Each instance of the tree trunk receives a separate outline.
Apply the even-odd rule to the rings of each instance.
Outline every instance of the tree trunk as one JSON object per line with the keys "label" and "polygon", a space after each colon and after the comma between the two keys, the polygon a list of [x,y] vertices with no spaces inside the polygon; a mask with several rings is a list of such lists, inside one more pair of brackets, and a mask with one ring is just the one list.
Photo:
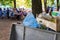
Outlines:
{"label": "tree trunk", "polygon": [[38,14],[42,13],[42,5],[41,0],[32,0],[32,11],[35,17],[36,17],[36,14]]}
{"label": "tree trunk", "polygon": [[59,0],[57,0],[57,12],[59,9]]}
{"label": "tree trunk", "polygon": [[45,13],[47,9],[47,0],[44,0],[44,3]]}
{"label": "tree trunk", "polygon": [[14,0],[14,8],[16,8],[16,0]]}

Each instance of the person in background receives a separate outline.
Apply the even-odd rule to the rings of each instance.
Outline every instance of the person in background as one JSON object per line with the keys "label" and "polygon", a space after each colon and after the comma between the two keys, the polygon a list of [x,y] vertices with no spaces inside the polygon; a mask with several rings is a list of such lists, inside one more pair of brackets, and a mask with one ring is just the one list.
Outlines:
{"label": "person in background", "polygon": [[52,14],[51,14],[53,10],[51,9],[53,8],[48,6],[46,11],[46,15],[48,15],[52,16]]}
{"label": "person in background", "polygon": [[56,7],[55,3],[54,5],[53,3],[51,8],[53,12],[54,11]]}
{"label": "person in background", "polygon": [[1,19],[3,12],[2,14],[2,9],[0,7],[0,17]]}
{"label": "person in background", "polygon": [[19,11],[16,7],[17,16],[16,17],[18,21],[20,20],[20,16]]}
{"label": "person in background", "polygon": [[57,8],[56,6],[52,12],[52,16],[54,17],[57,16],[58,13]]}
{"label": "person in background", "polygon": [[3,16],[4,19],[7,15],[7,13],[5,8],[4,7],[3,13],[2,17]]}
{"label": "person in background", "polygon": [[49,15],[52,16],[52,11],[53,11],[51,7],[49,10]]}
{"label": "person in background", "polygon": [[10,18],[13,18],[14,17],[14,13],[12,7],[10,10],[10,15],[9,13]]}
{"label": "person in background", "polygon": [[10,12],[9,8],[7,8],[7,17],[9,20],[9,12]]}
{"label": "person in background", "polygon": [[19,14],[19,9],[17,8],[16,9],[16,10]]}
{"label": "person in background", "polygon": [[17,20],[20,20],[20,15],[14,7],[13,9],[14,15]]}
{"label": "person in background", "polygon": [[27,14],[27,9],[24,9],[24,11],[23,15],[26,16]]}
{"label": "person in background", "polygon": [[24,17],[24,8],[20,8],[19,11],[20,16],[20,20],[22,20]]}
{"label": "person in background", "polygon": [[49,5],[46,10],[46,13],[48,13],[50,9]]}

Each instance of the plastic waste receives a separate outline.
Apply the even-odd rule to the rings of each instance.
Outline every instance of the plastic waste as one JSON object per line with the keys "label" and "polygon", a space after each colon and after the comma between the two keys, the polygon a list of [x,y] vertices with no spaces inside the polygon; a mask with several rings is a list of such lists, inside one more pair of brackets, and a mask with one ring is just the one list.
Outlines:
{"label": "plastic waste", "polygon": [[57,16],[58,12],[53,11],[52,14],[52,16]]}
{"label": "plastic waste", "polygon": [[40,25],[36,22],[38,21],[34,18],[34,15],[30,12],[29,12],[23,21],[23,25],[29,27],[34,28],[36,28]]}

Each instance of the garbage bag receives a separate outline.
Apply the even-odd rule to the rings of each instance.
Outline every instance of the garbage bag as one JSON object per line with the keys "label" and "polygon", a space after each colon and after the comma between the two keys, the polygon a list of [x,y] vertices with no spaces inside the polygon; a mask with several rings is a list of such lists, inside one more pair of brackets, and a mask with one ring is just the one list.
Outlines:
{"label": "garbage bag", "polygon": [[38,21],[35,19],[33,14],[32,13],[28,13],[24,20],[23,21],[23,25],[29,27],[34,28],[36,28],[40,25],[36,22]]}

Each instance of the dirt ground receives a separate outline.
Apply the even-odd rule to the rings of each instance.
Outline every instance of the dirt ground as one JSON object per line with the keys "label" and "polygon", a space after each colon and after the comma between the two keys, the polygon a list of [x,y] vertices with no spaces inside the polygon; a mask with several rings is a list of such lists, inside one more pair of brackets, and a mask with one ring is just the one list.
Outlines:
{"label": "dirt ground", "polygon": [[0,19],[0,40],[9,40],[10,36],[11,29],[12,25],[12,23],[17,22],[16,20],[6,19]]}

